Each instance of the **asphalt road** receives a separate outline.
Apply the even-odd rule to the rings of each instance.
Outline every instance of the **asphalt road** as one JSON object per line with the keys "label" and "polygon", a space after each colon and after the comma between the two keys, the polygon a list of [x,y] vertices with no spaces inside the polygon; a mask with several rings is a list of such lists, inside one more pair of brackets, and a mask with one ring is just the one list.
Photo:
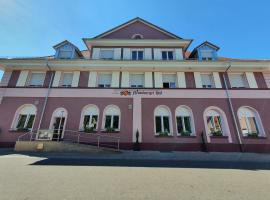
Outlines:
{"label": "asphalt road", "polygon": [[251,200],[269,199],[270,193],[270,174],[269,165],[265,163],[256,164],[248,162],[235,163],[225,162],[182,161],[156,160],[129,160],[95,159],[55,158],[46,158],[23,155],[8,154],[0,156],[0,200],[19,200],[54,199],[58,200],[97,199],[105,200],[116,199],[149,199],[162,200],[173,199],[177,200],[182,199],[194,199],[213,200],[225,199],[242,200],[240,199]]}

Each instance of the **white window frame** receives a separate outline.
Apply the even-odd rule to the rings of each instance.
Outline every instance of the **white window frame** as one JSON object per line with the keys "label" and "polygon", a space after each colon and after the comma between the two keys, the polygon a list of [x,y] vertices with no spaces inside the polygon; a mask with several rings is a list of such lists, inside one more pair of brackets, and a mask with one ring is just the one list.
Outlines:
{"label": "white window frame", "polygon": [[131,56],[130,60],[133,60],[133,57],[132,56],[133,52],[136,52],[136,59],[134,59],[134,61],[140,61],[138,58],[138,52],[141,51],[143,52],[143,55],[142,60],[146,59],[145,58],[145,53],[144,49],[131,49],[131,51],[130,56]]}
{"label": "white window frame", "polygon": [[[239,125],[240,125],[241,133],[244,137],[247,137],[249,133],[245,134],[242,131],[241,122],[240,124],[241,114],[241,109],[246,109],[250,112],[251,112],[255,120],[256,126],[257,124],[258,134],[257,132],[259,138],[260,137],[264,137],[266,136],[264,128],[259,114],[255,109],[249,106],[241,106],[238,110],[237,112]],[[247,126],[249,127],[250,125],[247,119],[249,117],[245,116],[244,115],[245,121]]]}
{"label": "white window frame", "polygon": [[[168,83],[166,82],[164,82],[164,76],[169,75],[174,75],[175,77],[175,82],[167,82],[169,83],[169,88],[165,88],[166,89],[173,88],[177,88],[178,86],[178,82],[177,84],[178,80],[177,82],[178,78],[176,73],[162,73],[162,88],[164,88],[163,83],[164,85],[164,83]],[[175,87],[171,87],[171,83],[174,83],[175,85]]]}
{"label": "white window frame", "polygon": [[[121,128],[121,110],[118,106],[114,105],[109,105],[105,107],[103,112],[102,121],[102,131],[106,131],[105,124],[106,120],[106,116],[112,116],[111,118],[111,122],[110,126],[112,129],[113,125],[113,120],[114,116],[119,116],[119,121],[117,130],[116,128],[115,131],[119,132]],[[108,114],[106,113],[111,107],[119,111],[119,113],[112,114]]]}
{"label": "white window frame", "polygon": [[[175,53],[175,49],[161,49],[161,60],[166,61],[171,61],[176,59]],[[173,59],[171,60],[167,58],[169,58],[168,53],[168,52],[172,52]],[[163,59],[162,54],[164,52],[166,52],[166,59]]]}
{"label": "white window frame", "polygon": [[176,131],[178,136],[181,136],[181,132],[180,134],[178,131],[177,117],[182,117],[182,126],[185,127],[183,117],[186,117],[187,115],[178,114],[179,110],[182,108],[186,109],[189,113],[190,121],[191,131],[190,136],[196,136],[195,127],[194,118],[193,113],[190,107],[183,105],[181,105],[177,107],[175,111],[175,119]]}
{"label": "white window frame", "polygon": [[[228,77],[230,84],[231,88],[249,88],[249,86],[247,78],[245,74],[246,73],[228,73]],[[233,75],[238,75],[242,76],[242,80],[244,85],[244,87],[242,87],[236,86],[238,87],[232,86],[232,81],[230,76],[232,76]]]}
{"label": "white window frame", "polygon": [[[109,49],[105,48],[107,49],[104,48],[102,49],[100,49],[99,56],[100,59],[103,60],[113,60],[114,58],[114,49],[112,48],[107,48]],[[111,51],[112,53],[112,58],[102,58],[102,51]]]}
{"label": "white window frame", "polygon": [[[67,88],[72,87],[72,83],[74,75],[74,73],[72,72],[62,72],[61,75],[60,83],[60,87],[66,87]],[[63,84],[64,79],[64,75],[66,74],[72,74],[72,77],[70,85],[67,85]]]}
{"label": "white window frame", "polygon": [[[34,119],[32,125],[32,127],[28,130],[31,131],[32,131],[35,123],[37,113],[37,109],[35,105],[31,104],[25,104],[21,106],[16,110],[11,126],[12,131],[13,130],[17,130],[18,123],[19,121],[20,115],[26,115],[27,117],[24,124],[23,128],[25,128],[29,121],[30,116],[33,115],[34,115]],[[28,107],[32,107],[31,109],[35,110],[34,111],[30,113],[22,114],[23,109],[27,108]]]}
{"label": "white window frame", "polygon": [[[60,117],[64,117],[65,119],[62,131],[61,138],[65,137],[64,136],[66,126],[68,117],[68,112],[65,108],[61,107],[57,108],[56,108],[52,114],[50,123],[49,128],[49,129],[53,131],[54,129],[55,118]],[[60,113],[62,114],[59,114]]]}
{"label": "white window frame", "polygon": [[[112,77],[113,79],[112,74],[113,73],[104,73],[106,72],[102,73],[103,72],[99,73],[98,71],[97,76],[97,84],[96,84],[98,88],[111,88],[112,86],[111,87],[112,83]],[[108,84],[101,84],[99,83],[100,79],[100,75],[101,77],[103,75],[110,75],[111,76],[110,81],[111,79],[110,83],[109,87]],[[103,87],[100,87],[100,85],[103,85]]]}
{"label": "white window frame", "polygon": [[[28,76],[27,82],[27,86],[32,87],[43,87],[46,75],[46,72],[40,71],[31,71]],[[43,78],[40,85],[31,85],[31,82],[33,74],[43,74]]]}
{"label": "white window frame", "polygon": [[[84,117],[88,115],[90,115],[89,124],[93,121],[92,120],[93,115],[98,115],[97,116],[96,127],[95,131],[99,130],[98,129],[99,120],[100,116],[99,108],[95,105],[94,104],[90,104],[85,106],[84,106],[81,112],[81,116],[79,130],[82,131],[84,130]],[[97,112],[96,114],[94,112],[94,114],[92,113],[88,114],[90,113],[86,113],[87,109],[91,108],[91,107],[95,108]]]}
{"label": "white window frame", "polygon": [[[161,117],[161,131],[164,132],[164,126],[163,117],[168,117],[169,119],[169,123],[170,133],[169,131],[168,136],[173,136],[172,118],[171,112],[169,108],[170,107],[168,107],[164,105],[161,105],[157,106],[154,110],[154,135],[158,136],[161,134],[157,133],[156,126],[156,117]],[[156,115],[156,111],[161,108],[162,109],[166,109],[168,113],[169,114],[162,114]]]}
{"label": "white window frame", "polygon": [[[129,87],[134,88],[144,88],[145,86],[145,74],[143,73],[130,73],[129,76]],[[139,84],[135,84],[137,85],[132,84],[132,75],[142,75],[143,77],[142,81],[143,79],[143,81],[141,85]],[[138,87],[141,86],[143,87]]]}
{"label": "white window frame", "polygon": [[[200,73],[201,78],[202,88],[216,88],[215,84],[214,79],[213,73]],[[203,79],[203,75],[211,76],[209,77],[211,82],[211,87],[208,86],[210,85],[206,85],[206,87],[204,87]]]}

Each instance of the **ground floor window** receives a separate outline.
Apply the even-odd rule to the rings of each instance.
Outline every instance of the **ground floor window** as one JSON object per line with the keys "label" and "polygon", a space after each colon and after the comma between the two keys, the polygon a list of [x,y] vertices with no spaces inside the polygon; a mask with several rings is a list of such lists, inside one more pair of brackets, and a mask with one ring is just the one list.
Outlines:
{"label": "ground floor window", "polygon": [[168,108],[164,106],[160,106],[156,108],[154,112],[155,122],[155,134],[158,135],[166,136],[171,135],[171,117],[170,112]]}
{"label": "ground floor window", "polygon": [[120,129],[120,118],[121,114],[120,110],[117,106],[113,105],[109,105],[104,109],[103,118],[103,127],[104,131],[108,132],[112,132],[119,131]]}
{"label": "ground floor window", "polygon": [[194,134],[194,127],[192,113],[190,108],[186,106],[179,106],[178,108],[177,106],[175,113],[176,117],[177,133],[179,135],[185,136],[189,136],[193,134]]}
{"label": "ground floor window", "polygon": [[215,136],[221,136],[223,135],[222,124],[222,120],[220,115],[217,111],[213,110],[209,110],[207,113],[206,119],[207,123],[208,130],[210,135]]}
{"label": "ground floor window", "polygon": [[23,105],[17,110],[15,115],[13,128],[19,131],[28,131],[32,130],[33,127],[36,114],[36,107],[33,105]]}
{"label": "ground floor window", "polygon": [[82,115],[80,129],[86,132],[95,132],[97,130],[98,118],[99,114],[99,110],[97,106],[93,105],[88,105],[84,107],[82,111]]}

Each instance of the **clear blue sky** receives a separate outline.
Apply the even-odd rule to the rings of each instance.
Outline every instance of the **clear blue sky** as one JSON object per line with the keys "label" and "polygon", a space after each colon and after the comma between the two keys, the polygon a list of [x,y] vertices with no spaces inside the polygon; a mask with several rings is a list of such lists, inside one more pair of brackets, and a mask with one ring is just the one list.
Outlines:
{"label": "clear blue sky", "polygon": [[40,0],[0,0],[0,57],[27,56],[41,56],[55,54],[52,46],[66,39],[71,41],[81,49],[86,49],[81,39],[85,37],[92,37],[129,20],[137,16],[145,19],[181,37],[194,39],[190,49],[195,46],[206,40],[212,42],[220,47],[219,55],[222,56],[242,58],[255,58],[270,59],[270,42],[269,38],[270,34],[270,0],[228,0],[138,0],[134,1],[128,0]]}

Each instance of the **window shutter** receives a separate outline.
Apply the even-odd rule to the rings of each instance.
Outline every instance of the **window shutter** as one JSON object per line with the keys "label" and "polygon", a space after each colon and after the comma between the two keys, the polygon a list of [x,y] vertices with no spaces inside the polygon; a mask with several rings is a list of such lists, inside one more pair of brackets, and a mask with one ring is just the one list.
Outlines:
{"label": "window shutter", "polygon": [[162,73],[160,72],[154,72],[155,86],[155,88],[162,88]]}
{"label": "window shutter", "polygon": [[0,86],[8,86],[9,81],[11,77],[12,71],[4,71],[4,73],[1,80]]}
{"label": "window shutter", "polygon": [[194,76],[195,80],[196,88],[202,88],[202,84],[200,72],[194,72]]}
{"label": "window shutter", "polygon": [[175,48],[175,56],[176,60],[183,60],[183,53],[181,48],[177,48],[176,50]]}
{"label": "window shutter", "polygon": [[152,72],[145,72],[145,87],[148,88],[152,88],[153,87]]}
{"label": "window shutter", "polygon": [[152,49],[150,48],[145,48],[145,60],[152,60]]}
{"label": "window shutter", "polygon": [[154,48],[154,60],[162,60],[161,51],[161,49]]}
{"label": "window shutter", "polygon": [[254,73],[252,72],[246,72],[245,74],[250,88],[258,88],[258,86],[256,80],[254,76]]}
{"label": "window shutter", "polygon": [[121,87],[129,87],[129,72],[122,72],[122,76]]}
{"label": "window shutter", "polygon": [[140,85],[144,86],[144,74],[130,74],[130,86],[135,85]]}
{"label": "window shutter", "polygon": [[80,71],[75,71],[73,74],[72,87],[78,87],[79,80],[80,76]]}
{"label": "window shutter", "polygon": [[61,76],[61,71],[56,71],[55,73],[53,82],[52,86],[54,87],[58,87],[59,85],[60,80]]}
{"label": "window shutter", "polygon": [[126,60],[130,60],[131,58],[131,49],[129,48],[124,48],[123,53],[123,59]]}
{"label": "window shutter", "polygon": [[31,77],[29,83],[29,85],[42,86],[44,82],[45,77],[45,73],[31,73]]}
{"label": "window shutter", "polygon": [[219,72],[213,72],[213,76],[216,89],[217,88],[222,88],[221,82],[219,74]]}
{"label": "window shutter", "polygon": [[120,72],[113,72],[112,75],[112,82],[111,87],[119,87],[119,82]]}
{"label": "window shutter", "polygon": [[23,71],[21,71],[17,82],[16,86],[22,87],[25,86],[27,79],[29,71],[25,70]]}
{"label": "window shutter", "polygon": [[114,59],[116,60],[120,60],[121,58],[121,48],[115,48],[114,51]]}
{"label": "window shutter", "polygon": [[98,72],[90,72],[89,77],[88,83],[88,87],[96,87],[97,73]]}
{"label": "window shutter", "polygon": [[111,85],[112,79],[112,75],[110,74],[99,74],[98,77],[98,84],[109,85]]}
{"label": "window shutter", "polygon": [[178,86],[180,88],[186,88],[186,86],[185,73],[183,72],[177,72]]}

